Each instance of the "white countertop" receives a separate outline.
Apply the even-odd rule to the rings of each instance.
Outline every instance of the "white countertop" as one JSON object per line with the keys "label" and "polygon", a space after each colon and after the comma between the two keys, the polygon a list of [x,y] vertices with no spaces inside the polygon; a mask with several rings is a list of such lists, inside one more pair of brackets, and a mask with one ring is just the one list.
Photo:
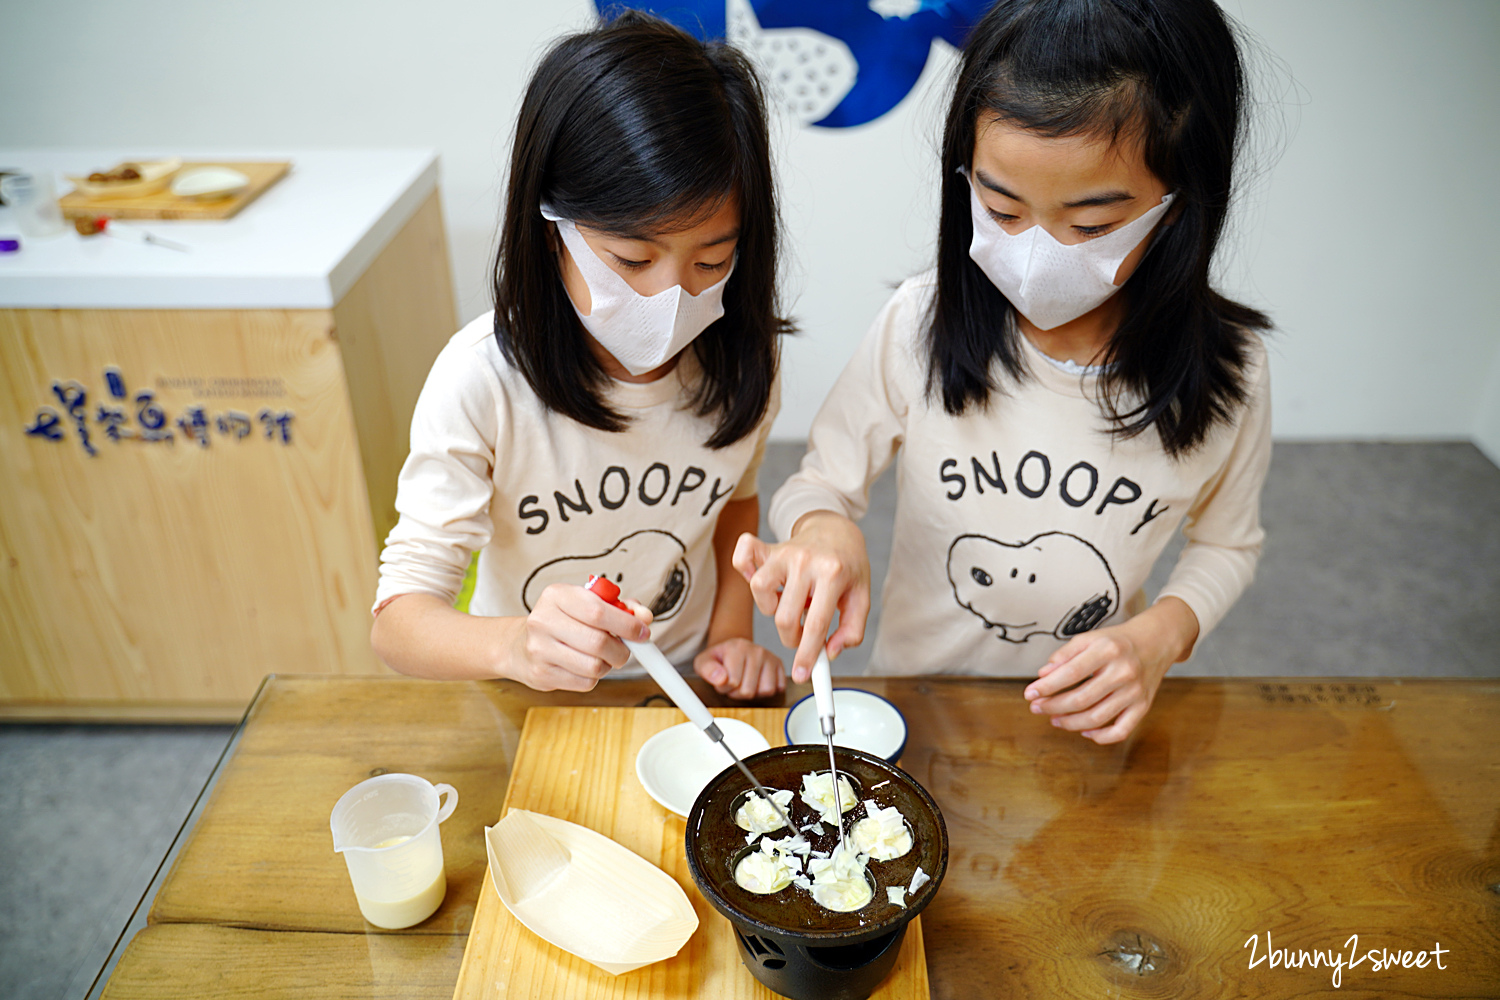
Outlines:
{"label": "white countertop", "polygon": [[[54,171],[59,196],[72,187],[62,174],[85,174],[125,160],[177,155],[187,160],[291,160],[291,171],[232,219],[221,221],[127,220],[130,225],[190,248],[187,253],[100,235],[80,237],[68,222],[64,234],[43,240],[21,236],[22,250],[0,256],[0,308],[326,308],[336,304],[437,185],[438,164],[435,151],[406,149],[314,151],[216,150],[0,150],[0,167]],[[0,236],[18,235],[8,209],[0,209]]]}

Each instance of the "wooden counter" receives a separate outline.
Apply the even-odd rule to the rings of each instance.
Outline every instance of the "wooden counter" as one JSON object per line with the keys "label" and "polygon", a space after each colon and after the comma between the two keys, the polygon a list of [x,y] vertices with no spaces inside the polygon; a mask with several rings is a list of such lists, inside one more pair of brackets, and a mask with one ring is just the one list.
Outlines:
{"label": "wooden counter", "polygon": [[[922,918],[933,997],[1015,996],[1223,998],[1495,996],[1500,983],[1500,682],[1467,680],[1168,680],[1136,738],[1108,749],[1052,728],[1027,712],[1022,682],[931,678],[853,682],[890,698],[907,716],[911,735],[901,765],[931,792],[944,812],[951,843],[949,875]],[[605,682],[592,696],[538,694],[508,683],[439,683],[400,679],[278,678],[264,688],[206,810],[151,909],[150,925],[130,942],[104,995],[111,997],[451,997],[485,867],[482,828],[498,818],[525,710],[537,704],[634,705],[655,689],[646,681]],[[450,890],[437,915],[407,932],[380,933],[360,919],[342,860],[332,852],[327,816],[339,793],[381,769],[409,771],[459,788],[460,806],[442,830]],[[1352,934],[1358,966],[1343,969],[1336,993],[1328,968],[1289,968],[1265,961],[1266,947],[1349,955]],[[1373,969],[1368,950],[1409,952],[1410,968]]]}
{"label": "wooden counter", "polygon": [[[293,154],[293,172],[233,220],[220,223],[137,223],[192,250],[187,253],[72,233],[31,244],[0,264],[0,508],[0,718],[238,720],[266,670],[386,675],[367,643],[379,545],[393,524],[396,475],[406,454],[410,414],[432,359],[457,327],[433,154],[418,150]],[[105,154],[72,154],[78,162],[107,161]]]}

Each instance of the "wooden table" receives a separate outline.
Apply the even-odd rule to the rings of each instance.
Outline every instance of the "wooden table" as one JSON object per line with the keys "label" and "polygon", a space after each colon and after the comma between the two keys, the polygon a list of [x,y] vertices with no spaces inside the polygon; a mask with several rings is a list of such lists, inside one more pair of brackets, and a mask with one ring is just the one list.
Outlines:
{"label": "wooden table", "polygon": [[[69,231],[0,260],[0,552],[0,719],[239,720],[267,670],[386,675],[368,642],[379,546],[395,521],[394,495],[415,400],[433,359],[457,326],[433,152],[421,150],[342,150],[229,158],[292,160],[292,171],[233,219],[221,222],[141,222],[141,228],[189,248],[183,252]],[[4,152],[0,163],[84,173],[141,151]]]}
{"label": "wooden table", "polygon": [[[931,678],[852,681],[893,700],[909,719],[910,739],[901,764],[931,791],[946,816],[952,849],[948,878],[923,918],[933,997],[1475,997],[1500,995],[1500,682],[1484,680],[1168,680],[1136,738],[1107,749],[1053,729],[1027,712],[1020,681]],[[437,683],[405,679],[271,678],[253,704],[209,802],[151,908],[149,925],[127,943],[104,997],[451,997],[485,867],[482,827],[497,820],[524,714],[530,706],[585,703],[583,695],[539,694],[508,683]],[[408,932],[377,932],[362,921],[328,830],[328,811],[344,789],[381,770],[414,772],[459,788],[460,807],[442,829],[449,884],[447,899],[433,918]],[[1334,991],[1330,968],[1286,967],[1284,949],[1359,958]],[[654,691],[646,680],[603,683],[586,703],[631,706]],[[1393,968],[1371,968],[1384,949],[1397,954]]]}

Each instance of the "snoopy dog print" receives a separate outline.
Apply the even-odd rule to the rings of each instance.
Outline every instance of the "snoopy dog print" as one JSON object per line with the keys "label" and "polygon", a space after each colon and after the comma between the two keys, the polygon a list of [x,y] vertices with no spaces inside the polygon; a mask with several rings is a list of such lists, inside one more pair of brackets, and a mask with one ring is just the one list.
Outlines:
{"label": "snoopy dog print", "polygon": [[542,564],[531,573],[523,586],[523,602],[528,612],[534,608],[543,590],[554,583],[582,583],[591,575],[606,577],[620,587],[623,594],[649,607],[656,621],[672,618],[685,604],[691,582],[691,572],[686,559],[686,547],[676,536],[666,531],[647,529],[627,535],[603,552],[563,557]]}
{"label": "snoopy dog print", "polygon": [[1008,543],[978,534],[963,534],[955,539],[948,550],[947,575],[958,604],[983,621],[985,629],[997,629],[996,638],[1013,643],[1024,643],[1037,634],[1063,639],[1091,630],[1107,618],[1120,604],[1118,584],[1105,558],[1094,546],[1074,534],[1052,530],[1017,543]]}

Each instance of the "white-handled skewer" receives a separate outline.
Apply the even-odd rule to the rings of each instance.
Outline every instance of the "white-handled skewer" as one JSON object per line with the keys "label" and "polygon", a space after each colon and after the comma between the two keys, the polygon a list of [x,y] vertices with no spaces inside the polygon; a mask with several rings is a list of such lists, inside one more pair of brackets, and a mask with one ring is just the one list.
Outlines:
{"label": "white-handled skewer", "polygon": [[[712,741],[721,746],[763,799],[771,805],[790,833],[796,833],[787,815],[729,745],[715,719],[706,706],[654,643],[621,638],[623,642],[667,696]],[[629,612],[629,608],[619,600],[620,589],[605,577],[591,576],[584,587],[606,602]]]}
{"label": "white-handled skewer", "polygon": [[841,849],[847,851],[842,816],[842,804],[835,759],[833,738],[836,728],[834,700],[831,679],[831,666],[825,645],[820,651],[811,676],[815,704],[822,732],[827,741],[830,766],[830,774],[835,817]]}

